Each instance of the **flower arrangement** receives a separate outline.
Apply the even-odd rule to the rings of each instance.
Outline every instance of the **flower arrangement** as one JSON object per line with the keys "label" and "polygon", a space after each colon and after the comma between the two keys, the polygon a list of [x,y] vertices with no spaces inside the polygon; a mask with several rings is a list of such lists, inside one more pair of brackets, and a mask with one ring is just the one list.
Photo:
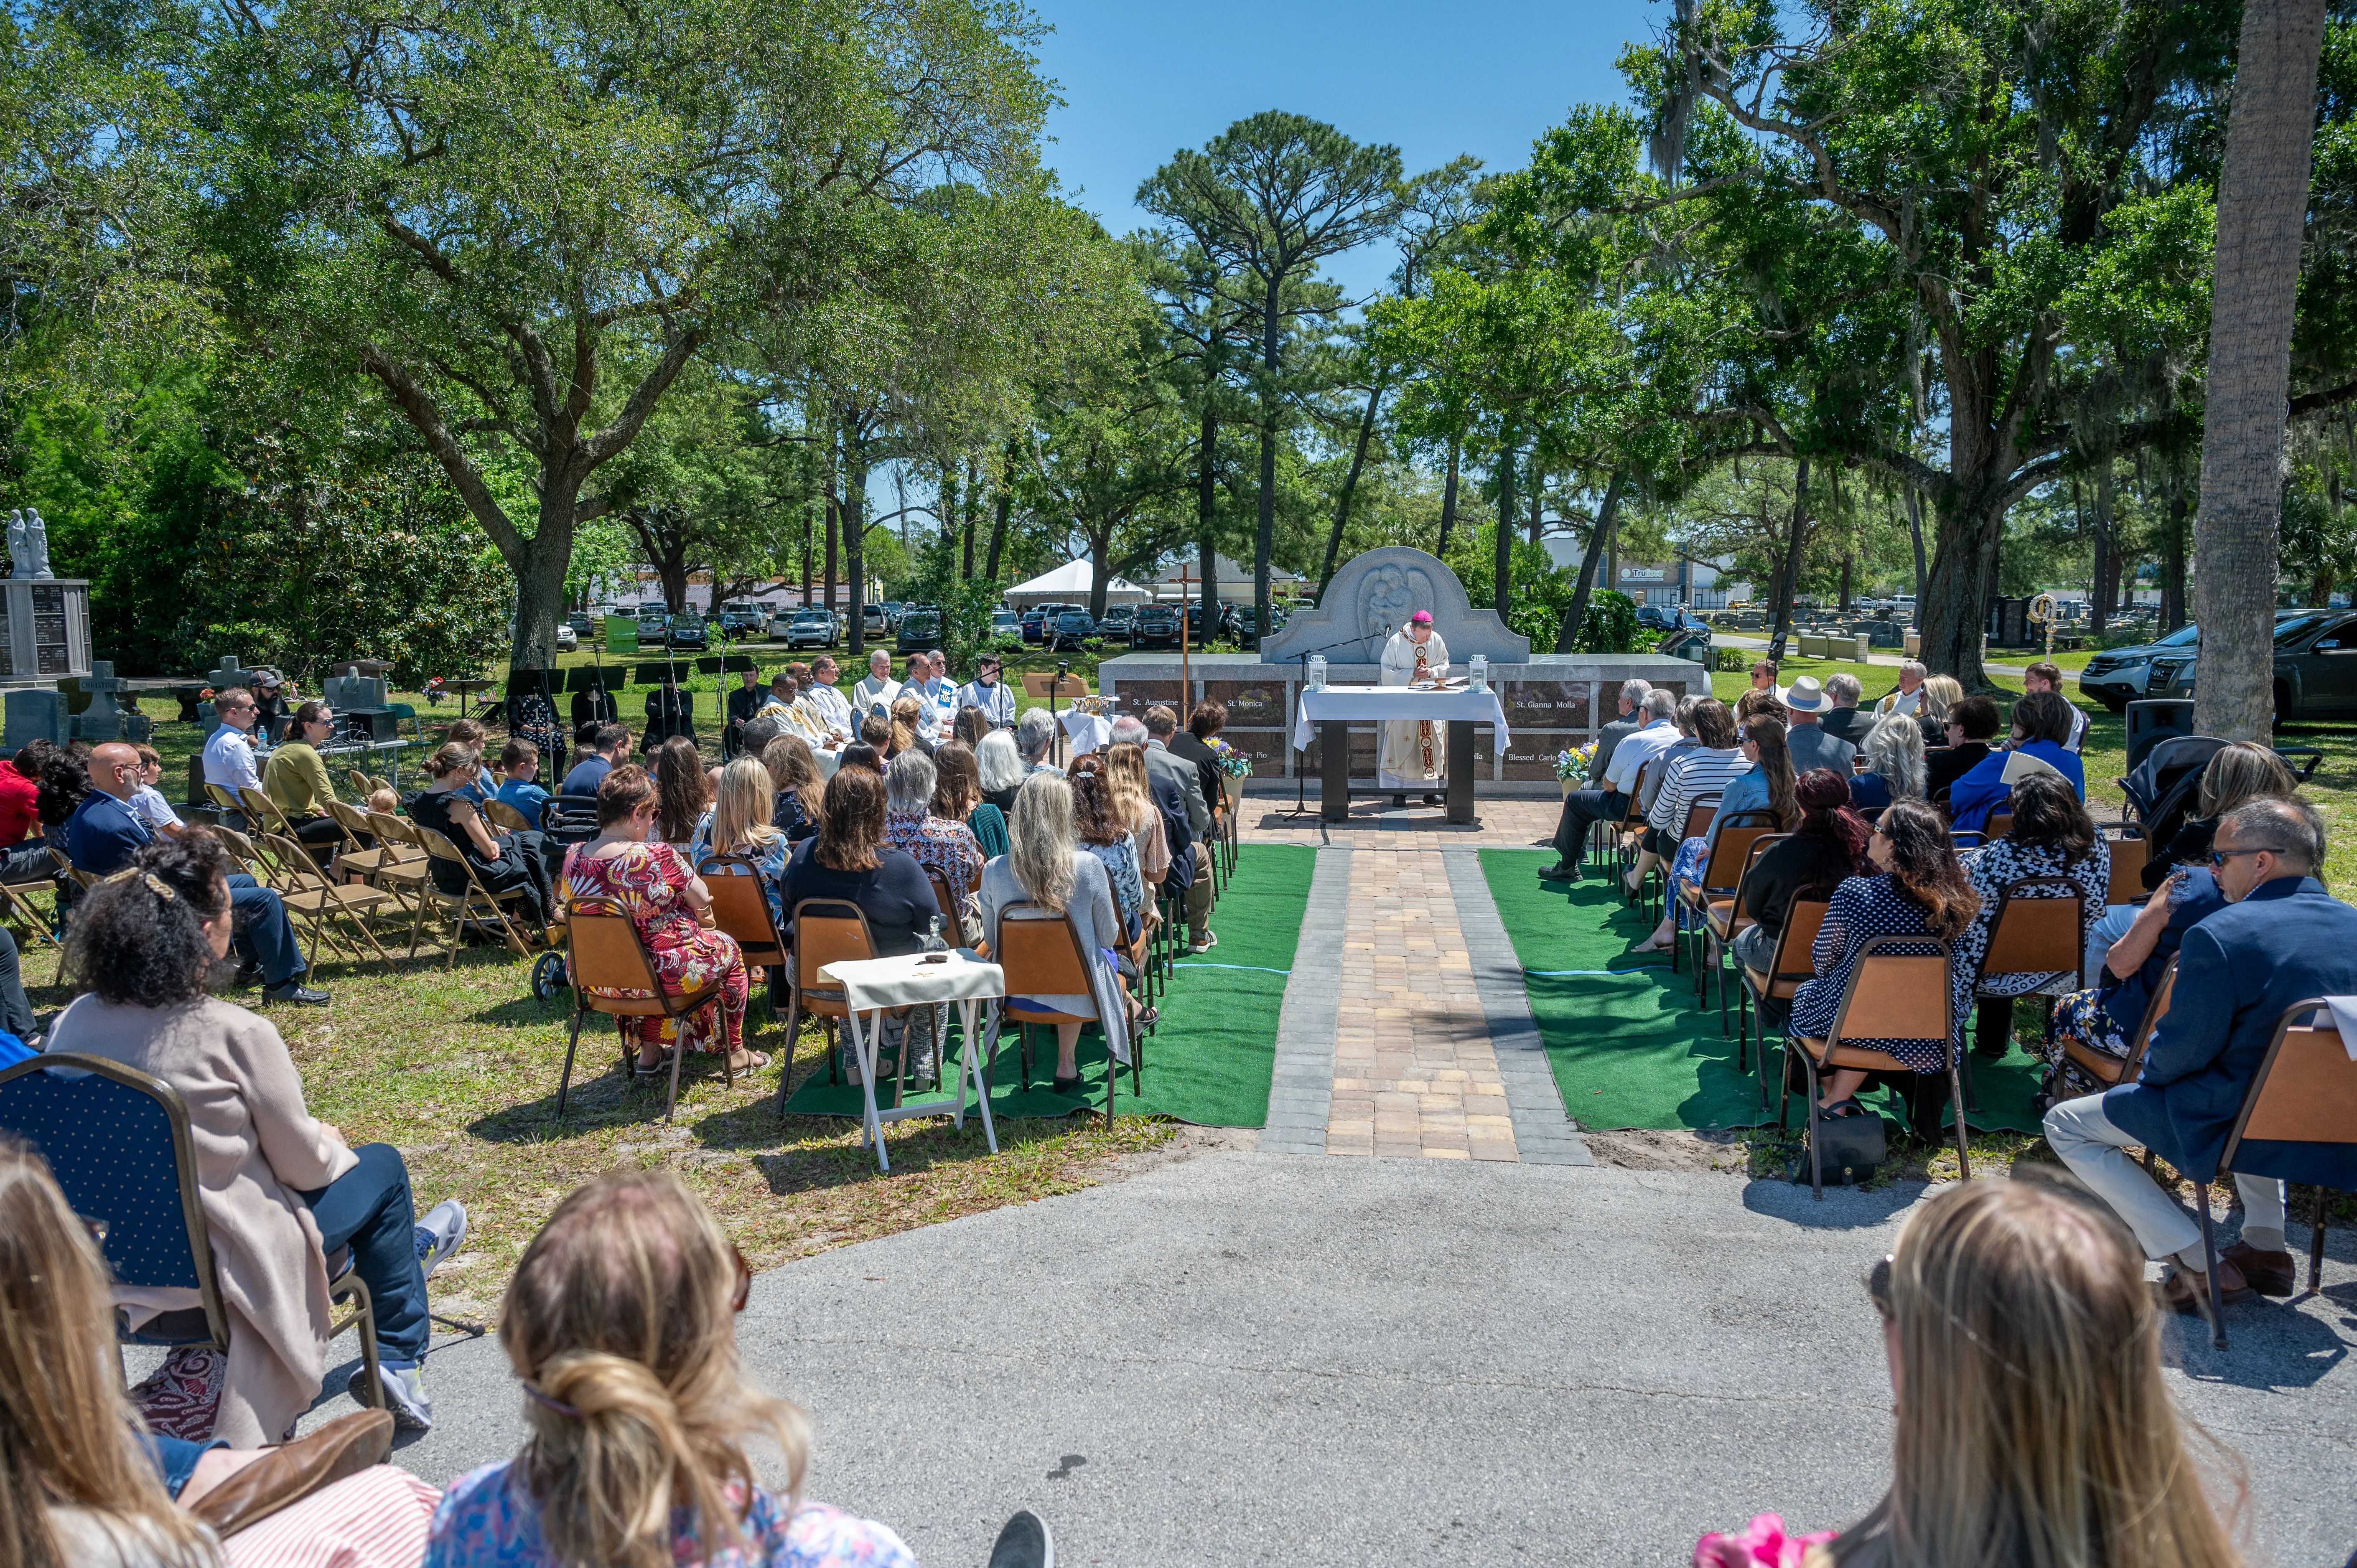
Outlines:
{"label": "flower arrangement", "polygon": [[1832,1530],[1805,1535],[1788,1535],[1780,1514],[1758,1514],[1742,1533],[1710,1532],[1699,1540],[1694,1552],[1694,1568],[1812,1568],[1830,1563],[1830,1557],[1818,1549],[1836,1534]]}
{"label": "flower arrangement", "polygon": [[1230,777],[1242,779],[1250,777],[1254,768],[1251,757],[1238,750],[1223,739],[1214,738],[1208,743],[1221,769]]}
{"label": "flower arrangement", "polygon": [[1568,781],[1585,777],[1596,749],[1596,743],[1590,742],[1585,746],[1566,749],[1556,754],[1552,760],[1555,776],[1562,781]]}

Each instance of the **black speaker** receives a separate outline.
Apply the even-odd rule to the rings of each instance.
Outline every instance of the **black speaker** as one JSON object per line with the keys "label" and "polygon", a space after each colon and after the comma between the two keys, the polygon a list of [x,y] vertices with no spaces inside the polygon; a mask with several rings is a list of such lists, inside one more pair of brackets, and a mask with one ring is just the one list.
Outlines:
{"label": "black speaker", "polygon": [[2129,701],[2126,710],[2126,767],[2132,772],[2155,745],[2165,738],[2193,736],[2193,700],[2188,699],[2140,699]]}

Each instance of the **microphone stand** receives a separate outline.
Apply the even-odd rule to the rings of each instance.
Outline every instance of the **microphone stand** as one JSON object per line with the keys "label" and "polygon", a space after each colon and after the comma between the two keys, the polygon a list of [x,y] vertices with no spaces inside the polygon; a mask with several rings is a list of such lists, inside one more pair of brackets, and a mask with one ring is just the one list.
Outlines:
{"label": "microphone stand", "polygon": [[[1347,639],[1319,649],[1303,650],[1297,655],[1299,665],[1299,676],[1297,690],[1297,703],[1307,691],[1307,660],[1308,657],[1363,644],[1370,639],[1361,637]],[[1289,811],[1277,813],[1282,817],[1297,818],[1310,814],[1306,800],[1306,771],[1297,760],[1294,768],[1297,779],[1297,805]],[[1288,725],[1284,740],[1289,754],[1297,759],[1304,754],[1292,749],[1291,726]],[[1392,629],[1386,622],[1384,629],[1380,635],[1387,641]]]}

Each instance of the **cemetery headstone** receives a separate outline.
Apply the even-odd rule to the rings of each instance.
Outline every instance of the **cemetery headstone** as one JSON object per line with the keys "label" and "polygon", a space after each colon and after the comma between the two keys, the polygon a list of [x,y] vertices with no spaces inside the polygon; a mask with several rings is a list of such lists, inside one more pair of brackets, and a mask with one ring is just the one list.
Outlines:
{"label": "cemetery headstone", "polygon": [[388,683],[383,678],[354,673],[331,676],[325,684],[324,698],[335,712],[344,713],[351,710],[385,707],[389,704]]}
{"label": "cemetery headstone", "polygon": [[89,699],[88,706],[75,722],[79,737],[96,743],[124,739],[127,716],[115,702],[115,693],[125,689],[125,682],[115,675],[112,661],[93,660],[90,675],[81,679],[81,688]]}
{"label": "cemetery headstone", "polygon": [[214,669],[207,673],[205,680],[218,692],[231,686],[244,686],[251,681],[253,671],[244,669],[234,654],[225,654],[220,660]]}
{"label": "cemetery headstone", "polygon": [[5,725],[0,726],[0,746],[11,753],[38,737],[62,746],[68,740],[70,722],[64,694],[53,689],[38,688],[9,689],[5,696]]}

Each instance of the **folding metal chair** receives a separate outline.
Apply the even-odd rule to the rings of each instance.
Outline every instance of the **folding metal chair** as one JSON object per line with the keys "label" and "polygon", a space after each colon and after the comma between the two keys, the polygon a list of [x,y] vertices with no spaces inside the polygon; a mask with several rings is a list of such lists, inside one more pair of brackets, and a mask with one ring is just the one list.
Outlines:
{"label": "folding metal chair", "polygon": [[478,808],[497,829],[507,831],[533,831],[536,825],[521,811],[507,801],[494,799],[479,803]]}
{"label": "folding metal chair", "polygon": [[[2143,886],[2142,874],[2149,861],[2151,846],[2140,829],[2127,822],[2099,824],[2099,831],[2106,833],[2105,841],[2110,858],[2106,902],[2112,906],[2142,905],[2152,896]],[[2110,836],[2109,829],[2122,830],[2119,836]]]}
{"label": "folding metal chair", "polygon": [[[2069,972],[2083,985],[2083,920],[2081,886],[2066,875],[2044,875],[2016,879],[1999,889],[1986,950],[1972,985],[1976,1004],[1981,983],[1992,977]],[[1961,1068],[1967,1108],[1973,1104],[1971,1065],[1967,1059]],[[1986,999],[1993,1009],[2000,1000],[2005,1009],[2008,1038],[2014,997]],[[2054,959],[2067,955],[2070,961],[2057,964]]]}
{"label": "folding metal chair", "polygon": [[295,837],[291,823],[281,808],[260,789],[251,787],[241,787],[236,792],[236,797],[250,823],[255,824],[260,832]]}
{"label": "folding metal chair", "polygon": [[1955,1136],[1962,1177],[1970,1179],[1968,1142],[1950,988],[1950,954],[1945,941],[1927,935],[1877,937],[1864,944],[1844,990],[1832,1028],[1821,1040],[1787,1034],[1778,1127],[1784,1129],[1791,1085],[1791,1062],[1797,1057],[1806,1072],[1813,1194],[1822,1201],[1823,1174],[1817,1085],[1820,1073],[1846,1069],[1910,1075],[1913,1069],[1886,1051],[1850,1043],[1860,1039],[1940,1040],[1951,1087]]}
{"label": "folding metal chair", "polygon": [[[1776,831],[1773,813],[1746,811],[1734,813],[1724,823],[1703,868],[1702,882],[1686,901],[1698,908],[1702,918],[1697,934],[1697,1004],[1701,1003],[1700,967],[1715,943],[1719,961],[1712,965],[1717,993],[1723,1036],[1727,1033],[1727,961],[1731,943],[1737,934],[1758,922],[1743,905],[1743,891],[1753,869],[1770,848],[1792,835]],[[1740,866],[1730,885],[1723,881],[1730,865]]]}
{"label": "folding metal chair", "polygon": [[[686,993],[667,992],[634,924],[627,916],[574,904],[566,911],[565,940],[573,997],[570,1034],[555,1115],[563,1118],[583,1019],[592,1012],[615,1016],[684,1018],[718,995],[725,981],[717,980]],[[684,1050],[674,1042],[663,1121],[672,1121]],[[626,1047],[622,1053],[626,1082],[634,1069],[635,1055]],[[608,996],[593,994],[591,988],[639,992],[637,996]],[[728,1052],[722,1052],[724,1082],[734,1083]]]}
{"label": "folding metal chair", "polygon": [[1789,905],[1769,970],[1762,975],[1745,968],[1741,972],[1742,991],[1738,997],[1740,1034],[1737,1069],[1741,1072],[1751,1043],[1754,1023],[1758,1027],[1756,1063],[1761,1109],[1767,1107],[1766,1051],[1768,1034],[1766,1005],[1769,1002],[1790,1003],[1801,984],[1814,977],[1813,951],[1815,938],[1829,909],[1829,900],[1795,897]]}
{"label": "folding metal chair", "polygon": [[738,855],[710,856],[697,868],[711,896],[715,928],[737,940],[750,980],[752,971],[783,967],[789,959],[787,943],[776,927],[759,871],[749,859]]}
{"label": "folding metal chair", "polygon": [[[789,949],[790,999],[784,1063],[778,1100],[778,1112],[783,1116],[791,1090],[793,1046],[803,1015],[826,1020],[828,1081],[841,1082],[834,1025],[849,1020],[849,1010],[843,988],[821,978],[820,972],[830,963],[866,960],[876,956],[877,949],[864,912],[855,904],[841,900],[813,899],[798,902],[790,917]],[[905,1033],[899,1079],[905,1083],[906,1045]]]}
{"label": "folding metal chair", "polygon": [[[1028,1090],[1030,1074],[1030,1027],[1035,1025],[1103,1023],[1093,1012],[1084,1015],[1042,1008],[1020,1008],[1013,998],[1058,994],[1095,996],[1085,948],[1068,912],[1060,913],[1026,900],[1003,907],[993,938],[994,961],[1005,971],[1007,1000],[1002,1006],[1002,1018],[1018,1025],[1022,1084]],[[1114,1095],[1120,1064],[1109,1057],[1103,1116],[1108,1128],[1112,1124]],[[1134,1039],[1130,1055],[1134,1097],[1140,1094],[1140,1052]]]}
{"label": "folding metal chair", "polygon": [[316,963],[319,940],[329,920],[338,916],[349,918],[390,974],[393,971],[390,958],[366,920],[393,897],[388,891],[365,885],[333,882],[324,875],[298,840],[287,835],[269,834],[264,839],[279,861],[285,881],[277,886],[282,904],[291,915],[302,917],[309,923],[312,934],[311,961]]}
{"label": "folding metal chair", "polygon": [[[2325,1001],[2314,998],[2294,1004],[2279,1017],[2269,1047],[2245,1094],[2242,1109],[2222,1151],[2216,1175],[2274,1176],[2289,1161],[2330,1148],[2357,1152],[2357,1059],[2352,1058]],[[2207,1181],[2196,1177],[2195,1200],[2201,1229],[2213,1347],[2227,1348]],[[2319,1292],[2330,1187],[2316,1186],[2307,1280],[2309,1294]],[[2313,1174],[2312,1167],[2290,1177],[2299,1181]],[[2312,1026],[2294,1021],[2314,1017]]]}
{"label": "folding metal chair", "polygon": [[445,972],[454,970],[456,954],[462,940],[465,922],[471,918],[481,924],[485,916],[496,920],[509,947],[519,956],[530,958],[533,947],[509,918],[506,907],[523,901],[523,888],[493,893],[484,887],[472,863],[466,859],[446,835],[425,825],[413,822],[407,828],[432,860],[458,865],[467,885],[458,894],[447,892],[427,874],[417,884],[420,899],[413,921],[410,954],[414,958],[424,914],[428,906],[450,917],[451,926]]}
{"label": "folding metal chair", "polygon": [[[101,1230],[99,1243],[117,1285],[193,1290],[200,1305],[155,1315],[135,1331],[118,1308],[116,1328],[118,1343],[162,1347],[209,1345],[226,1351],[231,1331],[205,1217],[186,1102],[169,1082],[109,1059],[67,1051],[50,1051],[0,1070],[0,1126],[39,1151],[75,1214]],[[357,1324],[370,1404],[383,1406],[372,1303],[346,1247],[328,1262],[330,1305],[350,1302],[351,1310],[329,1325],[329,1337]]]}
{"label": "folding metal chair", "polygon": [[[2168,961],[2129,1041],[2129,1054],[2125,1059],[2095,1049],[2071,1036],[2063,1040],[2063,1053],[2071,1063],[2091,1079],[2107,1088],[2135,1080],[2157,1028],[2170,1005],[2179,960],[2173,955]],[[2051,1099],[2057,1074],[2050,1069],[2043,1087]],[[2149,1169],[2152,1155],[2147,1152],[2146,1164]]]}

